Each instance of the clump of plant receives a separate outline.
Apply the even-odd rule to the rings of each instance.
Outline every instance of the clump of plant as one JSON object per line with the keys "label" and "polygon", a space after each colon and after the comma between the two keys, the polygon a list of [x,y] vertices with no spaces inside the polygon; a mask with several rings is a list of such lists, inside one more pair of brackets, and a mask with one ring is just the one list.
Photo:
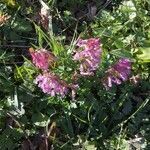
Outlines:
{"label": "clump of plant", "polygon": [[[149,25],[150,23],[148,11],[150,6],[148,1],[135,0],[123,1],[118,7],[110,11],[102,10],[93,17],[93,21],[87,23],[84,19],[86,27],[79,24],[76,26],[75,33],[70,33],[66,29],[67,34],[61,35],[55,32],[56,19],[58,14],[49,28],[50,21],[48,17],[53,17],[53,13],[49,12],[48,7],[52,1],[47,1],[47,5],[43,4],[41,11],[41,16],[43,20],[39,21],[42,27],[38,26],[30,17],[35,14],[33,10],[28,9],[23,6],[25,2],[18,2],[16,6],[18,10],[16,17],[12,13],[10,18],[5,14],[1,17],[7,20],[0,25],[4,27],[4,37],[3,43],[14,38],[7,36],[10,32],[5,33],[8,30],[20,36],[15,36],[15,39],[24,39],[24,34],[29,42],[30,48],[27,47],[29,55],[27,60],[26,56],[22,56],[24,60],[23,64],[19,66],[13,63],[13,67],[5,66],[7,64],[4,60],[6,53],[2,53],[0,60],[4,62],[2,67],[0,67],[1,72],[0,76],[1,94],[0,110],[1,110],[0,118],[1,122],[0,127],[0,149],[14,149],[18,148],[27,149],[89,149],[128,149],[137,145],[134,141],[138,141],[138,145],[140,142],[140,147],[148,147],[149,141],[148,135],[149,127],[148,119],[149,111],[149,61],[150,59],[148,54],[149,44]],[[26,10],[24,15],[29,17],[26,21],[28,22],[27,27],[23,22],[19,28],[16,27],[22,23],[16,20],[20,17],[20,9]],[[67,25],[70,20],[76,19],[66,14],[65,18],[58,18]],[[37,9],[38,4],[33,2],[35,5],[29,8]],[[16,25],[13,31],[9,24]],[[68,4],[73,5],[75,1],[69,1]],[[63,9],[64,5],[59,9],[53,12]],[[51,8],[55,9],[54,2]],[[77,3],[82,4],[83,0]],[[28,32],[33,31],[34,35]],[[35,26],[30,27],[31,23]],[[10,19],[14,17],[14,21]],[[63,4],[60,1],[59,5]],[[63,12],[69,13],[65,10]],[[81,28],[83,30],[80,34]]]}

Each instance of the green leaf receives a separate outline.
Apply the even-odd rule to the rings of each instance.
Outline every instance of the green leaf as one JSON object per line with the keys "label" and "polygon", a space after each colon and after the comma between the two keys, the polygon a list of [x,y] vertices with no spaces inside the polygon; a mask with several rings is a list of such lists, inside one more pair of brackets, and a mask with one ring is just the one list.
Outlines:
{"label": "green leaf", "polygon": [[124,47],[124,42],[123,44],[122,39],[119,39],[114,42],[115,46],[119,49]]}
{"label": "green leaf", "polygon": [[144,48],[139,48],[139,50],[143,53],[138,55],[136,56],[144,62],[150,62],[150,47],[142,47]]}
{"label": "green leaf", "polygon": [[12,7],[17,7],[18,5],[16,1],[17,0],[3,0],[1,1],[7,5],[7,6]]}
{"label": "green leaf", "polygon": [[85,149],[88,150],[96,150],[96,148],[94,142],[92,142],[86,141],[84,144]]}
{"label": "green leaf", "polygon": [[17,18],[13,24],[12,27],[15,31],[20,32],[28,32],[32,31],[32,27],[30,23],[26,20],[23,20],[19,18]]}
{"label": "green leaf", "polygon": [[41,113],[34,113],[32,116],[32,120],[35,125],[38,126],[44,127],[48,124],[49,120],[50,119],[46,116],[45,116]]}
{"label": "green leaf", "polygon": [[121,49],[117,50],[112,50],[110,53],[118,57],[123,57],[132,58],[132,56],[130,52],[126,50],[122,50]]}

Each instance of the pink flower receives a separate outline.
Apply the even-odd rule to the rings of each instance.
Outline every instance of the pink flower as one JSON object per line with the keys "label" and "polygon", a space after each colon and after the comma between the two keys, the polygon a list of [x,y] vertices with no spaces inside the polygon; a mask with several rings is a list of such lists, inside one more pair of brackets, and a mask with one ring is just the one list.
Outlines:
{"label": "pink flower", "polygon": [[67,92],[68,91],[67,86],[65,82],[59,79],[60,78],[50,73],[46,73],[42,75],[43,74],[41,74],[36,77],[36,82],[34,83],[38,84],[38,88],[39,86],[45,94],[46,93],[52,96],[59,95],[63,97],[64,97]]}
{"label": "pink flower", "polygon": [[53,62],[56,60],[56,57],[50,52],[44,49],[40,49],[37,51],[31,51],[30,53],[32,57],[32,61],[35,65],[37,67],[40,69],[44,70],[48,70],[49,67],[52,63]]}
{"label": "pink flower", "polygon": [[82,75],[93,75],[95,70],[98,68],[100,61],[101,50],[100,45],[100,40],[95,38],[92,38],[84,40],[80,39],[77,43],[77,45],[78,47],[84,49],[81,51],[76,52],[76,53],[73,58],[75,60],[80,61],[80,68],[79,68],[81,76]]}
{"label": "pink flower", "polygon": [[112,87],[113,84],[118,84],[118,85],[122,83],[122,82],[127,80],[131,72],[131,61],[129,59],[125,58],[121,58],[116,64],[106,71],[106,75],[105,76],[102,80],[103,84],[106,88],[106,89],[110,89],[108,88]]}

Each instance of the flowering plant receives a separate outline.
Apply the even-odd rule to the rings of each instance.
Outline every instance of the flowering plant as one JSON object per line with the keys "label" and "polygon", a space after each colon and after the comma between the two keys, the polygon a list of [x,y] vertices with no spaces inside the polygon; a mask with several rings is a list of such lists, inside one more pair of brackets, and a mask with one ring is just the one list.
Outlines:
{"label": "flowering plant", "polygon": [[[62,96],[63,97],[67,94],[68,88],[69,87],[66,82],[67,81],[60,80],[59,76],[53,74],[49,67],[52,63],[52,62],[56,61],[56,57],[50,52],[44,49],[40,49],[35,52],[31,51],[30,53],[32,57],[32,61],[35,66],[40,69],[42,70],[43,74],[39,74],[36,78],[36,82],[35,83],[41,88],[43,92],[48,94],[52,96],[54,96],[57,94]],[[88,39],[84,39],[86,40],[80,39],[78,40],[76,45],[80,48],[75,54],[72,59],[76,61],[79,61],[79,68],[76,68],[81,76],[94,76],[96,72],[95,72],[100,66],[102,49],[100,47],[100,39],[96,38],[92,38]],[[129,59],[125,58],[121,58],[115,65],[107,70],[102,80],[102,84],[108,89],[108,87],[112,87],[112,83],[116,84],[120,84],[124,81],[128,80],[131,72],[131,62]],[[78,75],[76,74],[76,76],[80,76]],[[72,84],[74,83],[69,83]]]}
{"label": "flowering plant", "polygon": [[94,149],[123,150],[127,150],[137,141],[136,146],[140,143],[143,150],[145,145],[149,145],[149,90],[149,70],[150,24],[149,13],[150,3],[146,0],[116,0],[104,2],[92,1],[92,2],[80,0],[78,1],[57,1],[51,0],[29,1],[2,0],[0,11],[0,27],[1,31],[0,46],[0,87],[0,149],[4,150],[27,149],[38,149],[42,150],[55,149],[63,149],[68,150],[77,149],[96,150]]}

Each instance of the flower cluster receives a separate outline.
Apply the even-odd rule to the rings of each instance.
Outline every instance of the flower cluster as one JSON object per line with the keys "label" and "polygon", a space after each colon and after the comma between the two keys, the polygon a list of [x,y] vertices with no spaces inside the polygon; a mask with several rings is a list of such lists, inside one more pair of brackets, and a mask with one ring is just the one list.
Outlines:
{"label": "flower cluster", "polygon": [[106,71],[106,76],[102,79],[103,85],[107,88],[105,89],[110,89],[108,88],[112,87],[113,82],[115,84],[120,84],[123,82],[121,81],[126,81],[128,78],[130,74],[131,70],[131,61],[129,59],[125,58],[121,58],[116,64]]}
{"label": "flower cluster", "polygon": [[67,92],[68,91],[67,86],[65,82],[59,79],[60,78],[50,73],[44,73],[46,74],[41,74],[36,77],[36,82],[34,83],[38,84],[38,87],[40,87],[44,93],[50,94],[51,96],[55,96],[56,94],[61,96],[64,97]]}
{"label": "flower cluster", "polygon": [[80,61],[81,65],[80,63],[80,74],[83,75],[93,75],[93,71],[95,71],[97,69],[100,62],[101,49],[100,46],[100,40],[95,38],[89,38],[91,39],[84,40],[80,39],[77,43],[77,45],[78,47],[84,49],[81,51],[76,52],[76,53],[73,58],[75,60]]}
{"label": "flower cluster", "polygon": [[68,91],[67,86],[65,82],[59,79],[59,77],[53,74],[48,72],[49,67],[57,60],[55,56],[50,52],[45,49],[40,49],[36,51],[30,49],[30,53],[32,57],[32,61],[35,66],[43,71],[43,74],[39,74],[36,78],[35,83],[39,85],[37,86],[40,87],[44,93],[46,93],[52,96],[59,95],[62,97],[64,97],[67,92]]}
{"label": "flower cluster", "polygon": [[[35,83],[41,88],[43,92],[48,94],[52,96],[59,95],[63,98],[67,93],[69,88],[70,89],[72,90],[72,99],[74,99],[78,85],[77,81],[78,77],[79,77],[77,71],[73,76],[72,82],[75,81],[74,83],[66,84],[66,82],[60,79],[60,77],[52,73],[52,69],[50,72],[49,69],[50,65],[56,61],[57,60],[55,56],[50,52],[44,49],[40,49],[36,51],[30,51],[32,58],[32,60],[36,67],[37,67],[42,70],[42,74],[40,74],[36,77],[36,81]],[[94,73],[98,68],[100,61],[101,51],[100,44],[100,40],[95,38],[92,38],[84,40],[80,39],[77,43],[77,45],[81,50],[77,52],[76,53],[73,57],[73,59],[78,61],[80,62],[80,66],[79,70],[81,75],[93,75]],[[108,89],[114,84],[121,84],[122,82],[127,80],[131,71],[131,62],[129,59],[125,58],[121,58],[119,61],[106,71],[106,73],[102,80],[103,85]]]}
{"label": "flower cluster", "polygon": [[44,70],[48,70],[49,66],[53,64],[52,63],[56,60],[56,57],[50,52],[45,49],[40,49],[36,51],[30,51],[30,53],[32,57],[32,61],[35,65],[37,67],[40,69]]}

